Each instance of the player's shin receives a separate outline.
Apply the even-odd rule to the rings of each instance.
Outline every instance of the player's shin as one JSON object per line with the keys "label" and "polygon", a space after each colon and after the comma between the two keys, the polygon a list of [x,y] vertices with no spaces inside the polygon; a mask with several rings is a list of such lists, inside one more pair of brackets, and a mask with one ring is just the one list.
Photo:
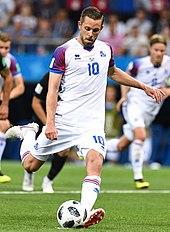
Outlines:
{"label": "player's shin", "polygon": [[98,176],[86,176],[83,182],[82,186],[81,199],[81,204],[88,210],[86,211],[90,211],[93,207],[95,203],[98,196],[100,190],[101,178]]}

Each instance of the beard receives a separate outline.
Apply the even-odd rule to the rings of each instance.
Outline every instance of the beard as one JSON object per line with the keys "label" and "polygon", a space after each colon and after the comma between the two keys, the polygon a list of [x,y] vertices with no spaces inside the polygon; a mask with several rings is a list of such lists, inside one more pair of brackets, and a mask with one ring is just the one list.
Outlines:
{"label": "beard", "polygon": [[80,38],[82,42],[82,44],[86,47],[92,47],[96,39],[91,39],[83,38],[82,34],[81,36],[80,34]]}

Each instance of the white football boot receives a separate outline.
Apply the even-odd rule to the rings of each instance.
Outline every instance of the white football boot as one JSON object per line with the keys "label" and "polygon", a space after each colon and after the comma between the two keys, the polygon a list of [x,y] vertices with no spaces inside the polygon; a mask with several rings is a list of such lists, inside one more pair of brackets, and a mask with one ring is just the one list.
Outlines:
{"label": "white football boot", "polygon": [[9,139],[18,138],[21,140],[23,140],[25,132],[28,130],[33,130],[36,134],[39,128],[39,125],[38,124],[33,122],[34,123],[30,123],[25,125],[14,126],[8,129],[6,133],[6,137]]}

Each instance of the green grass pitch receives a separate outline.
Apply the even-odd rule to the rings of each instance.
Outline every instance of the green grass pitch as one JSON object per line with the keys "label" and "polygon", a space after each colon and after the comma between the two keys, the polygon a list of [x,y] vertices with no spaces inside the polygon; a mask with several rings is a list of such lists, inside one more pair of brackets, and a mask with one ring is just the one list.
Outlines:
{"label": "green grass pitch", "polygon": [[145,166],[144,171],[145,179],[150,182],[151,186],[148,190],[135,190],[132,175],[132,169],[122,166],[103,166],[101,191],[95,205],[95,209],[101,207],[105,209],[106,213],[105,217],[98,225],[92,226],[87,229],[63,229],[59,227],[56,218],[56,212],[60,204],[67,200],[73,199],[80,200],[80,193],[82,180],[85,176],[85,167],[82,165],[67,163],[61,172],[55,180],[53,185],[55,192],[54,194],[42,194],[41,189],[42,180],[49,170],[50,165],[49,161],[35,173],[35,191],[31,193],[26,193],[22,191],[22,181],[24,170],[19,162],[2,161],[3,172],[13,177],[11,183],[0,184],[0,232],[39,232],[74,231],[111,232],[170,232],[170,172],[169,168],[162,168],[159,170],[151,170]]}

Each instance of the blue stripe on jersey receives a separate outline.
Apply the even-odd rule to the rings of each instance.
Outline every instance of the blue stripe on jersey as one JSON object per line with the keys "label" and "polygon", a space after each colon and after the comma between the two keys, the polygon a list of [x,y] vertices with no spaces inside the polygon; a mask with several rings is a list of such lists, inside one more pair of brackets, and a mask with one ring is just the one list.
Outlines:
{"label": "blue stripe on jersey", "polygon": [[65,71],[51,69],[50,68],[50,72],[54,73],[63,74],[64,72]]}

